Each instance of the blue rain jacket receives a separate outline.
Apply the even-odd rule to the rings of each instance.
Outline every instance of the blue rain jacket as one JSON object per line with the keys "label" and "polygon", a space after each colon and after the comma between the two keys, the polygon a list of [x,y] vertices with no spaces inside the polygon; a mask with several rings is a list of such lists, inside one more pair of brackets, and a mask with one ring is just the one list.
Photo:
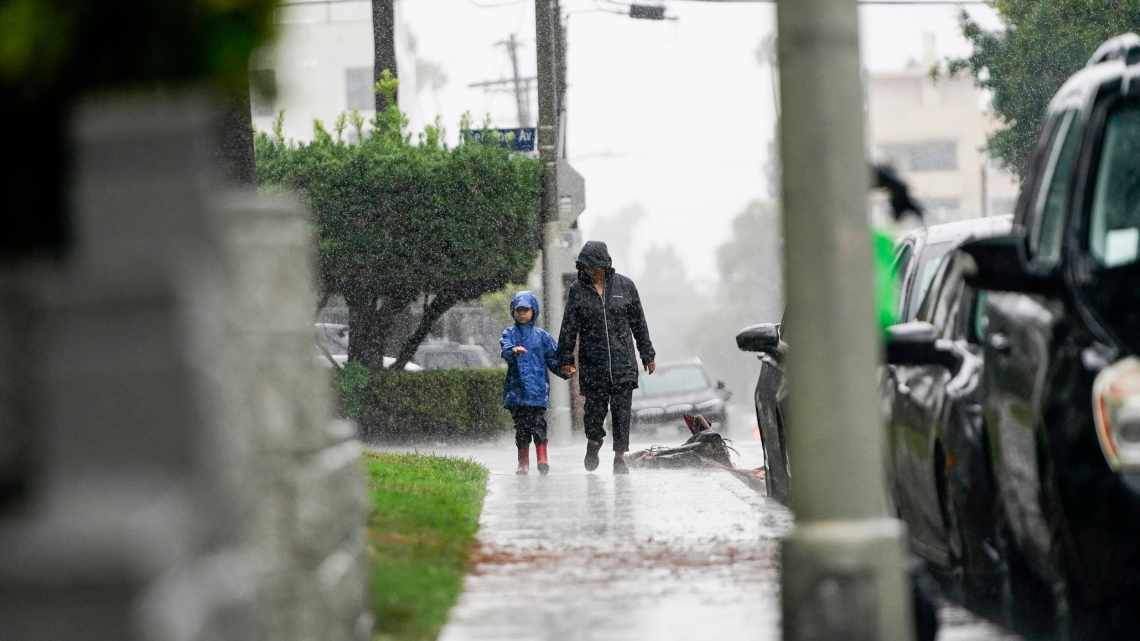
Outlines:
{"label": "blue rain jacket", "polygon": [[[511,301],[512,316],[516,307],[529,307],[533,312],[532,321],[524,325],[516,323],[504,329],[500,340],[501,356],[508,366],[503,388],[503,403],[505,407],[548,407],[549,387],[546,369],[565,379],[560,370],[555,339],[546,331],[536,326],[540,308],[538,299],[529,290],[516,293]],[[515,346],[523,346],[527,351],[521,354],[514,354]]]}

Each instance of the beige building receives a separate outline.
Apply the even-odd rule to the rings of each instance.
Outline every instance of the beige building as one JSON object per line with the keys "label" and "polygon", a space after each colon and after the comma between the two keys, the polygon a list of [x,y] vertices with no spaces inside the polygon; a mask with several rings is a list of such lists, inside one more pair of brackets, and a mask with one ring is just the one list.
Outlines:
{"label": "beige building", "polygon": [[928,211],[928,222],[934,223],[986,215],[1012,213],[1018,190],[1017,180],[982,153],[987,135],[998,123],[988,111],[986,96],[966,77],[930,79],[928,65],[915,65],[903,71],[868,75],[867,86],[869,137],[876,160],[889,162],[896,168]]}

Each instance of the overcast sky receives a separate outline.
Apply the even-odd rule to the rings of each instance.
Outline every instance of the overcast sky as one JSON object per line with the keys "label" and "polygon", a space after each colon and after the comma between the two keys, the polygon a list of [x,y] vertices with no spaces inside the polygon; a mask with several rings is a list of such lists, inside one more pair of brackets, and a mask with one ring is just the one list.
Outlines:
{"label": "overcast sky", "polygon": [[[667,2],[668,12],[676,21],[650,22],[599,11],[594,0],[562,0],[568,20],[568,146],[571,161],[586,178],[588,207],[580,222],[588,239],[592,221],[612,214],[628,203],[639,202],[649,211],[632,252],[637,256],[652,244],[671,244],[685,248],[686,266],[699,281],[715,277],[715,248],[728,235],[730,219],[752,199],[767,197],[763,168],[774,121],[772,82],[767,70],[755,56],[761,39],[775,31],[775,14],[773,5]],[[530,0],[404,0],[398,3],[398,22],[405,31],[414,34],[418,56],[441,65],[449,80],[442,90],[400,96],[417,129],[438,114],[453,131],[463,110],[492,115],[496,127],[516,125],[514,96],[468,88],[468,83],[510,77],[511,68],[505,49],[494,44],[515,32],[523,44],[520,54],[524,75],[534,75],[534,3]],[[924,34],[933,34],[939,56],[960,54],[968,50],[958,31],[959,8],[944,6],[915,7],[881,6],[860,8],[863,63],[871,71],[897,70],[922,57]],[[997,25],[991,9],[971,6],[969,11],[987,25]],[[638,271],[638,265],[617,265],[619,270]]]}

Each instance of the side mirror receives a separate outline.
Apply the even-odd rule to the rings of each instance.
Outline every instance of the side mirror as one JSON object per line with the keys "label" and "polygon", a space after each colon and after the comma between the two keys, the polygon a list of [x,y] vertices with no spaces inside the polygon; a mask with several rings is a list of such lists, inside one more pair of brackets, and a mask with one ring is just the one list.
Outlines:
{"label": "side mirror", "polygon": [[924,321],[914,321],[895,325],[888,328],[885,343],[885,360],[890,365],[941,365],[953,370],[957,369],[961,361],[961,357],[953,348],[937,337],[937,331],[933,325]]}
{"label": "side mirror", "polygon": [[963,275],[966,284],[978,289],[1052,295],[1060,290],[1061,283],[1056,271],[1046,272],[1031,269],[1025,253],[1025,239],[1020,233],[970,240],[958,248],[971,258]]}
{"label": "side mirror", "polygon": [[780,345],[780,325],[776,323],[762,323],[747,327],[739,332],[736,337],[737,346],[742,351],[767,353],[771,355],[776,355]]}

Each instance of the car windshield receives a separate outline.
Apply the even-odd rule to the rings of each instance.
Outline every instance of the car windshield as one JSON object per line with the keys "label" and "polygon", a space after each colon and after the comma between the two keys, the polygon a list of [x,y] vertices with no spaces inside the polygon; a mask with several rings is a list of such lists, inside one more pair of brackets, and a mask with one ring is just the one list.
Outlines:
{"label": "car windshield", "polygon": [[1090,247],[1092,255],[1105,267],[1118,267],[1136,262],[1140,253],[1140,105],[1133,103],[1116,110],[1109,117],[1105,134],[1100,167],[1097,175],[1090,230]]}
{"label": "car windshield", "polygon": [[316,329],[317,339],[320,345],[324,347],[330,354],[337,355],[346,355],[348,352],[348,330],[346,326],[329,325],[318,325]]}
{"label": "car windshield", "polygon": [[653,375],[648,376],[643,373],[639,379],[638,396],[655,396],[701,390],[709,387],[708,380],[703,369],[698,366],[681,366],[675,367],[658,368]]}

